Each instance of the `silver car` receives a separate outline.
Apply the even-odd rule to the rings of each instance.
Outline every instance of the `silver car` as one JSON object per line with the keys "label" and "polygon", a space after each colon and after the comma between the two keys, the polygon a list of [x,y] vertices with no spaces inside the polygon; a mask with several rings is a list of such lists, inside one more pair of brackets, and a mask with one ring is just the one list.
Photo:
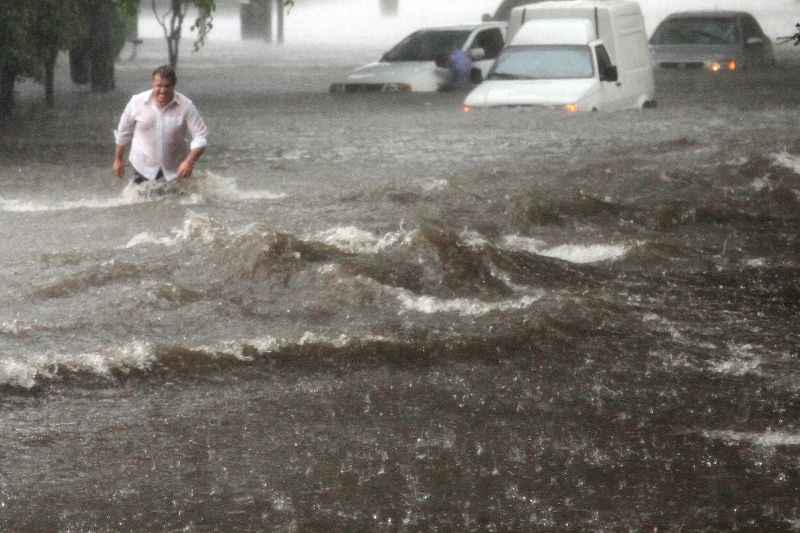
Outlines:
{"label": "silver car", "polygon": [[772,43],[753,16],[746,12],[734,11],[691,11],[671,14],[660,23],[650,39],[650,51],[654,65],[664,68],[708,69],[715,72],[722,71],[730,71],[774,65],[775,61]]}

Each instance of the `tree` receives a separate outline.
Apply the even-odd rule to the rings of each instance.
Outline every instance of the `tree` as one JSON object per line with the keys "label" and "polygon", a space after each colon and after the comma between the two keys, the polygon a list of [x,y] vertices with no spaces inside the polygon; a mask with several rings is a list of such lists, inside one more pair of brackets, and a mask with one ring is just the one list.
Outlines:
{"label": "tree", "polygon": [[127,16],[135,16],[138,9],[138,0],[79,0],[89,9],[86,13],[88,24],[88,51],[89,71],[91,85],[93,92],[106,92],[115,89],[115,61],[126,39],[126,26],[123,19]]}
{"label": "tree", "polygon": [[24,2],[16,2],[12,0],[0,0],[0,9],[3,14],[0,18],[0,119],[5,119],[11,116],[14,106],[14,89],[17,78],[32,65],[33,59],[30,53],[32,49],[30,36],[28,31],[32,24],[30,6]]}
{"label": "tree", "polygon": [[55,102],[54,77],[55,65],[59,51],[68,49],[85,33],[78,0],[40,0],[31,5],[31,19],[32,23],[29,32],[33,47],[33,55],[36,60],[35,71],[31,72],[36,80],[44,81],[45,95],[45,100],[48,107],[53,107]]}
{"label": "tree", "polygon": [[121,47],[116,22],[123,14],[135,13],[140,0],[0,0],[0,91],[0,119],[11,117],[14,107],[14,92],[16,80],[27,77],[44,82],[46,103],[53,106],[55,93],[53,72],[59,51],[73,48],[81,41],[85,42],[90,65],[92,89],[99,92],[114,89],[114,60]]}
{"label": "tree", "polygon": [[156,0],[151,0],[152,9],[157,21],[162,28],[167,43],[169,64],[176,68],[179,57],[179,49],[184,20],[191,8],[196,8],[197,16],[193,24],[189,31],[197,31],[197,37],[194,43],[194,51],[199,50],[205,43],[206,37],[213,27],[213,14],[216,8],[215,0],[169,0],[167,9],[159,13]]}

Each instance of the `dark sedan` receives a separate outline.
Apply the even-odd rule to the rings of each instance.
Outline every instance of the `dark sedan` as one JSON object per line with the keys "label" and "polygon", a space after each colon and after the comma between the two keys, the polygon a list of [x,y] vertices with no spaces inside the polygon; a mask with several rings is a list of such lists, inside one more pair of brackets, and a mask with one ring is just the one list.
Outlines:
{"label": "dark sedan", "polygon": [[664,68],[706,69],[715,72],[736,70],[774,65],[775,61],[771,39],[766,35],[754,17],[748,13],[735,11],[692,11],[671,14],[660,23],[650,39],[650,50],[654,65]]}

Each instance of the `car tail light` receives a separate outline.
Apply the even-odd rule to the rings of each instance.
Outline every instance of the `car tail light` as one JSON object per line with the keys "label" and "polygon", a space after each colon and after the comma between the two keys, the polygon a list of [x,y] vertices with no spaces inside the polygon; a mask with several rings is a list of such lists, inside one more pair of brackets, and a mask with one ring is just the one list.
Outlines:
{"label": "car tail light", "polygon": [[737,69],[737,64],[735,60],[730,60],[727,64],[727,66],[728,70],[733,71]]}
{"label": "car tail light", "polygon": [[464,105],[463,107],[463,111],[466,113],[468,113],[472,111],[473,109],[472,107],[468,105]]}
{"label": "car tail light", "polygon": [[572,103],[564,105],[564,109],[568,112],[571,113],[575,113],[578,111],[578,107],[576,103]]}

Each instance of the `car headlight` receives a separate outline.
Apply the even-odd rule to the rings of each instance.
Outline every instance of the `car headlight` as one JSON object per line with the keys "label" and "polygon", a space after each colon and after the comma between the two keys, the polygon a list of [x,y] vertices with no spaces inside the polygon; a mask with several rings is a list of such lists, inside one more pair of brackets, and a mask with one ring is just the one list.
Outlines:
{"label": "car headlight", "polygon": [[384,92],[411,92],[412,90],[411,85],[404,83],[387,83],[382,86],[381,91]]}

